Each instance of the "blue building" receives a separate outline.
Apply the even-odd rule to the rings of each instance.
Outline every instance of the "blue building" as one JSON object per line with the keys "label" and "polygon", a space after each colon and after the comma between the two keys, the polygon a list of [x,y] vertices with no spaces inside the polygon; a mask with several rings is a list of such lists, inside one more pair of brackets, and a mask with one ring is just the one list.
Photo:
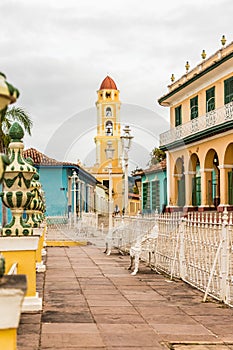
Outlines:
{"label": "blue building", "polygon": [[[46,204],[46,216],[68,216],[70,212],[76,211],[78,216],[82,216],[82,212],[90,212],[95,210],[95,189],[97,181],[92,175],[77,164],[66,162],[61,162],[51,158],[32,148],[24,151],[24,158],[32,158],[34,165],[38,170],[43,191],[45,192]],[[75,206],[74,205],[74,200],[76,201]],[[75,170],[75,176],[73,175]],[[76,193],[74,194],[74,189]]]}
{"label": "blue building", "polygon": [[167,187],[166,164],[166,159],[161,162],[156,164],[149,167],[141,172],[141,205],[142,213],[153,213],[157,210],[158,212],[162,212],[165,208],[167,204]]}

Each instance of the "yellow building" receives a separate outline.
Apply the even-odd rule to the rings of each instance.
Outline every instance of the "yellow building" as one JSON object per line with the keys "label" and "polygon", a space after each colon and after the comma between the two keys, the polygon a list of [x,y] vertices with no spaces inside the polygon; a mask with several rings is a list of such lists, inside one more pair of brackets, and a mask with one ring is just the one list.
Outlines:
{"label": "yellow building", "polygon": [[[113,191],[112,193],[114,205],[113,209],[117,209],[122,210],[122,177],[123,173],[122,169],[121,160],[122,153],[121,138],[120,109],[121,103],[119,99],[119,91],[114,81],[108,75],[101,84],[100,88],[97,92],[98,96],[96,104],[97,110],[97,133],[95,137],[96,151],[96,162],[94,166],[91,170],[92,173],[104,186],[109,187],[109,173],[111,170],[112,176],[112,187]],[[106,152],[107,148],[111,150],[113,154],[112,159],[108,159]]]}
{"label": "yellow building", "polygon": [[187,61],[186,66],[186,73],[176,81],[172,75],[172,82],[167,93],[158,100],[159,104],[170,108],[170,130],[160,135],[160,148],[166,151],[167,157],[167,187],[168,209],[171,211],[180,209],[201,211],[215,209],[222,211],[226,205],[230,211],[233,207],[233,103],[233,42],[226,46],[226,41],[223,35],[221,48],[207,59],[204,49],[201,55],[203,61],[191,70]]}

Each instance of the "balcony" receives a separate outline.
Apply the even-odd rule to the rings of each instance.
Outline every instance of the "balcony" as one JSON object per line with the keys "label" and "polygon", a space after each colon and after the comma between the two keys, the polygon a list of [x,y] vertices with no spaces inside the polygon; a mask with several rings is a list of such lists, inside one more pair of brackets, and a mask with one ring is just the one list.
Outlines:
{"label": "balcony", "polygon": [[209,112],[188,122],[171,129],[161,134],[160,135],[160,147],[167,146],[172,147],[172,144],[178,144],[182,141],[186,143],[193,142],[191,141],[195,140],[202,134],[208,133],[209,136],[213,132],[217,133],[216,130],[224,129],[230,129],[233,118],[233,101],[224,106]]}

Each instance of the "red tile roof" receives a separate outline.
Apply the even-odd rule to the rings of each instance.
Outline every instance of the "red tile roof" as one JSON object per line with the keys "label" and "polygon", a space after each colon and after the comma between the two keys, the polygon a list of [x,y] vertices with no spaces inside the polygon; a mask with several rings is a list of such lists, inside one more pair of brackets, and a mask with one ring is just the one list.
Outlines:
{"label": "red tile roof", "polygon": [[24,157],[26,158],[31,157],[35,165],[73,165],[78,166],[78,164],[68,162],[64,162],[58,161],[54,159],[49,157],[44,154],[33,148],[32,148],[25,150],[23,153]]}
{"label": "red tile roof", "polygon": [[162,171],[166,170],[166,159],[165,159],[160,162],[156,164],[152,165],[148,168],[144,170],[145,175],[146,174],[155,172]]}
{"label": "red tile roof", "polygon": [[112,89],[117,90],[117,87],[113,79],[108,76],[102,81],[100,88],[100,90],[105,89]]}

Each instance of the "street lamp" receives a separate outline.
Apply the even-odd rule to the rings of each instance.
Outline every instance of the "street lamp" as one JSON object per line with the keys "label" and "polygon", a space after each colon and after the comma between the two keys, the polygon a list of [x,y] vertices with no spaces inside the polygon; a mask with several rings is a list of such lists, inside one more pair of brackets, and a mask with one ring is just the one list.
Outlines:
{"label": "street lamp", "polygon": [[109,204],[108,208],[109,220],[109,231],[112,227],[112,186],[112,165],[111,161],[113,158],[114,152],[114,148],[112,148],[112,141],[109,140],[107,143],[107,147],[105,150],[106,155],[106,159],[110,160],[108,168],[109,180]]}
{"label": "street lamp", "polygon": [[128,125],[123,129],[124,133],[122,137],[121,135],[122,148],[123,152],[124,166],[124,179],[125,183],[124,190],[124,214],[127,214],[128,212],[128,158],[128,153],[131,146],[131,142],[133,138],[130,133],[131,131],[129,126]]}
{"label": "street lamp", "polygon": [[74,227],[76,226],[77,212],[77,204],[76,195],[77,191],[76,187],[76,183],[78,179],[78,176],[75,170],[73,170],[73,173],[71,177],[73,185],[73,191],[72,189],[73,193],[73,218],[74,216],[73,221]]}

